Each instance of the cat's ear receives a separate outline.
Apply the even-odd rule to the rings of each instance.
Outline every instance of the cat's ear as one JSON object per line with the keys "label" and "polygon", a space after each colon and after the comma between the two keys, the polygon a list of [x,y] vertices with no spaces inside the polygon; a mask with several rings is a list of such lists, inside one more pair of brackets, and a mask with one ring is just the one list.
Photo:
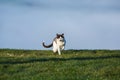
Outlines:
{"label": "cat's ear", "polygon": [[64,36],[64,33],[61,34]]}
{"label": "cat's ear", "polygon": [[57,32],[56,36],[60,35],[58,34]]}

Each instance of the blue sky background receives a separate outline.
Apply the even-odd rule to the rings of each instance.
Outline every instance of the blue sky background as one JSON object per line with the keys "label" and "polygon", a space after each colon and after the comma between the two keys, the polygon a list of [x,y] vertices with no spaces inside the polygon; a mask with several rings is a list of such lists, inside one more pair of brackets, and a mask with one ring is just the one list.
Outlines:
{"label": "blue sky background", "polygon": [[53,39],[56,35],[56,33],[64,33],[67,41],[66,49],[120,49],[120,0],[0,0],[0,48],[5,48],[26,49],[44,49],[41,45],[42,41],[45,41],[47,45],[48,44],[51,43]]}

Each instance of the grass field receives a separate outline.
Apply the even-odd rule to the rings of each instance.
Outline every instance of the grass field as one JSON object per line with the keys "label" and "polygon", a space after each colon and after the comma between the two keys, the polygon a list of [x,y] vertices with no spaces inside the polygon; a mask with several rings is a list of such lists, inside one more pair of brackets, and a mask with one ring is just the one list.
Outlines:
{"label": "grass field", "polygon": [[62,55],[59,56],[58,54],[53,54],[52,51],[46,50],[25,50],[7,49],[0,49],[0,80],[120,80],[120,50],[68,50],[64,51]]}

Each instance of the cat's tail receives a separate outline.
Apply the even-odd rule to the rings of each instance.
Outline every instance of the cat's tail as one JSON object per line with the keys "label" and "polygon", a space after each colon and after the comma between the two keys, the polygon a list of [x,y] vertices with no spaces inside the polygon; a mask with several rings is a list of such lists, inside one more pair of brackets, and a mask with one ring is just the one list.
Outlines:
{"label": "cat's tail", "polygon": [[53,43],[52,43],[49,45],[45,45],[45,42],[42,43],[43,47],[48,48],[52,47],[53,45]]}

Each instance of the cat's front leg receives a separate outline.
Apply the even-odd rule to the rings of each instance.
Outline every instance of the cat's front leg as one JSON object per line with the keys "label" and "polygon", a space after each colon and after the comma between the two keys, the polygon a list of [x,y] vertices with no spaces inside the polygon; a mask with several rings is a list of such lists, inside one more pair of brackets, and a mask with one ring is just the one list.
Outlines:
{"label": "cat's front leg", "polygon": [[58,49],[58,54],[61,55],[61,51],[59,46]]}

